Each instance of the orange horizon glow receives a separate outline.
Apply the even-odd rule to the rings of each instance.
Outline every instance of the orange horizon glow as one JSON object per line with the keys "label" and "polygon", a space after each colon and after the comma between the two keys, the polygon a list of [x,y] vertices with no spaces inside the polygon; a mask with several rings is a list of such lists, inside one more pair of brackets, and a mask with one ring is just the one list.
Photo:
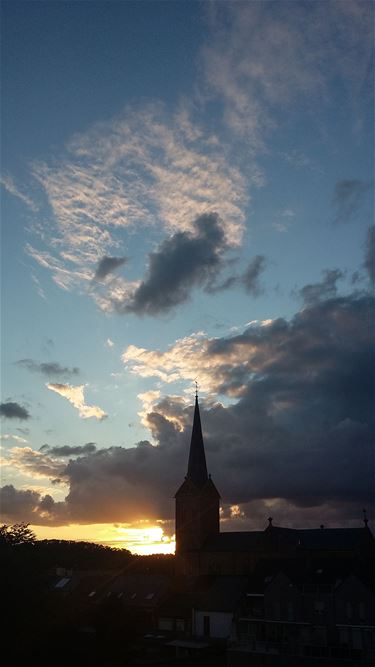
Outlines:
{"label": "orange horizon glow", "polygon": [[75,524],[54,527],[48,526],[30,525],[38,540],[47,539],[54,539],[90,542],[119,549],[126,549],[135,555],[168,554],[175,554],[175,536],[170,537],[164,534],[163,527],[156,525],[151,525],[147,523],[143,526],[137,526],[113,524],[89,524],[85,525]]}

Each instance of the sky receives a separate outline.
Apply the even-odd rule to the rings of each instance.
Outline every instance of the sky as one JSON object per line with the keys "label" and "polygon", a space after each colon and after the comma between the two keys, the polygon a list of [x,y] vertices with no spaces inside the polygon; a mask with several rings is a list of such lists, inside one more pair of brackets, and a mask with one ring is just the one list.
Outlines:
{"label": "sky", "polygon": [[186,475],[196,380],[209,470],[222,497],[221,530],[262,530],[271,514],[275,524],[292,527],[361,526],[363,507],[375,521],[374,472],[374,327],[375,237],[374,214],[374,4],[363,0],[286,1],[36,1],[2,0],[1,111],[1,522],[28,522],[39,538],[85,539],[129,548],[137,554],[174,551],[174,494]]}

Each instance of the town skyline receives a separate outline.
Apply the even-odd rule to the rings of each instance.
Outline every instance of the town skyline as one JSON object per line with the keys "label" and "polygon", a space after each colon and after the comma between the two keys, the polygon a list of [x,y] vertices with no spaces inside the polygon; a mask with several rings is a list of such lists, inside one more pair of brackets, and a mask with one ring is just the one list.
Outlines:
{"label": "town skyline", "polygon": [[272,515],[276,524],[292,527],[361,526],[365,507],[370,521],[374,518],[374,284],[375,280],[373,48],[375,7],[368,1],[266,2],[29,2],[5,0],[2,4],[2,108],[1,445],[1,518],[4,523],[28,522],[37,536],[87,540],[125,547],[137,553],[171,553],[174,549],[174,494],[186,475],[197,380],[208,469],[222,495],[221,530],[262,530]]}

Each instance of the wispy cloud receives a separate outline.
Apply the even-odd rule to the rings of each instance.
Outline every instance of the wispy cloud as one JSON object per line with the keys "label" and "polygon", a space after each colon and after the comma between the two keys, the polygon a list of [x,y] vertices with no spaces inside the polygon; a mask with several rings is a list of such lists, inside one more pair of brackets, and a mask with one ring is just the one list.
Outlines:
{"label": "wispy cloud", "polygon": [[5,190],[20,200],[29,208],[35,213],[38,209],[38,208],[34,201],[26,194],[19,189],[15,183],[12,177],[8,174],[3,174],[0,179],[0,183],[4,186]]}
{"label": "wispy cloud", "polygon": [[63,475],[65,464],[41,452],[38,452],[29,447],[13,447],[7,454],[6,459],[3,460],[3,464],[11,467],[26,475],[33,477],[54,479]]}
{"label": "wispy cloud", "polygon": [[45,376],[51,377],[55,376],[75,376],[79,375],[80,371],[79,367],[69,367],[63,366],[57,362],[38,362],[34,360],[26,358],[28,359],[22,359],[15,362],[16,365],[34,373],[39,373]]}
{"label": "wispy cloud", "polygon": [[85,385],[75,386],[67,384],[55,383],[46,383],[47,388],[65,398],[77,409],[81,418],[85,419],[94,417],[98,420],[104,420],[108,415],[100,407],[93,405],[85,405],[84,392]]}
{"label": "wispy cloud", "polygon": [[351,221],[359,209],[363,201],[364,195],[368,192],[371,187],[371,182],[367,182],[356,179],[346,180],[337,181],[335,188],[333,201],[336,208],[335,221],[337,223],[343,223]]}
{"label": "wispy cloud", "polygon": [[287,232],[290,228],[294,221],[295,216],[295,212],[292,208],[287,208],[283,210],[278,214],[278,219],[272,223],[272,227],[277,231],[283,233]]}
{"label": "wispy cloud", "polygon": [[[63,154],[48,162],[33,164],[33,174],[47,195],[52,217],[45,226],[36,230],[46,247],[42,249],[30,244],[26,249],[40,265],[52,271],[55,282],[65,289],[89,289],[88,283],[95,275],[103,277],[102,257],[116,259],[114,252],[125,245],[124,229],[138,230],[157,225],[169,234],[179,231],[193,231],[195,218],[219,210],[224,222],[227,243],[236,244],[240,241],[248,198],[249,182],[227,157],[225,151],[214,135],[206,134],[188,118],[187,113],[167,114],[161,105],[150,105],[143,109],[127,109],[121,117],[94,126],[85,133],[74,137]],[[104,267],[104,274],[108,274],[108,261]],[[117,286],[125,288],[120,278]]]}
{"label": "wispy cloud", "polygon": [[260,282],[260,276],[264,271],[266,267],[267,263],[266,258],[262,255],[257,255],[250,261],[244,274],[242,280],[244,286],[247,292],[255,297],[259,296],[262,292],[263,289]]}
{"label": "wispy cloud", "polygon": [[204,89],[223,101],[223,120],[227,126],[256,150],[263,149],[266,135],[275,126],[277,114],[292,103],[306,104],[306,100],[313,102],[318,99],[320,107],[330,100],[330,96],[337,88],[328,84],[340,81],[349,102],[358,95],[372,58],[372,7],[367,3],[355,2],[297,3],[285,0],[284,2],[230,2],[210,4],[207,14],[209,27],[209,38],[202,54]]}
{"label": "wispy cloud", "polygon": [[366,242],[366,248],[364,265],[368,272],[371,282],[375,284],[375,225],[372,225],[368,230]]}
{"label": "wispy cloud", "polygon": [[13,441],[25,444],[29,441],[26,439],[20,436],[13,434],[1,434],[0,436],[0,440],[3,441]]}
{"label": "wispy cloud", "polygon": [[84,445],[80,446],[67,446],[69,445],[51,447],[47,444],[42,446],[40,449],[41,452],[46,453],[53,456],[64,457],[78,456],[90,454],[94,453],[97,449],[95,443],[89,442]]}
{"label": "wispy cloud", "polygon": [[328,269],[323,272],[324,276],[322,281],[318,283],[308,284],[303,287],[299,292],[300,297],[301,297],[306,305],[312,305],[327,299],[336,297],[338,292],[337,287],[337,282],[343,279],[344,273],[338,269]]}

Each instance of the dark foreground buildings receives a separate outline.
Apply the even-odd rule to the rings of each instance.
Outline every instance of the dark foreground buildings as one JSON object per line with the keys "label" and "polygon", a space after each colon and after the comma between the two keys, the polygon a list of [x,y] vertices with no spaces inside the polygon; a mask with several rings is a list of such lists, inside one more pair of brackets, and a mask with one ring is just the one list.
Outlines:
{"label": "dark foreground buildings", "polygon": [[[176,494],[176,558],[171,557],[165,569],[147,568],[141,558],[129,563],[122,571],[103,580],[102,576],[83,574],[75,580],[71,573],[60,573],[53,583],[54,594],[69,601],[72,609],[91,609],[85,625],[80,612],[80,634],[92,648],[91,664],[161,665],[201,665],[207,667],[371,667],[375,667],[375,541],[365,518],[362,527],[343,529],[290,529],[274,525],[270,517],[264,531],[221,533],[219,525],[219,493],[207,472],[198,401],[196,400],[187,474]],[[114,662],[108,662],[109,647],[115,652]],[[89,657],[84,643],[84,656]]]}
{"label": "dark foreground buildings", "polygon": [[[195,637],[227,639],[228,665],[375,665],[375,602],[374,539],[365,519],[362,528],[323,528],[298,530],[275,526],[270,517],[265,531],[220,533],[219,520],[220,495],[207,471],[198,402],[196,398],[187,474],[176,494],[176,571],[192,584],[185,597],[190,595],[192,619],[189,629]],[[171,614],[168,627],[177,630],[177,619]],[[163,617],[164,628],[168,625],[167,618]]]}

